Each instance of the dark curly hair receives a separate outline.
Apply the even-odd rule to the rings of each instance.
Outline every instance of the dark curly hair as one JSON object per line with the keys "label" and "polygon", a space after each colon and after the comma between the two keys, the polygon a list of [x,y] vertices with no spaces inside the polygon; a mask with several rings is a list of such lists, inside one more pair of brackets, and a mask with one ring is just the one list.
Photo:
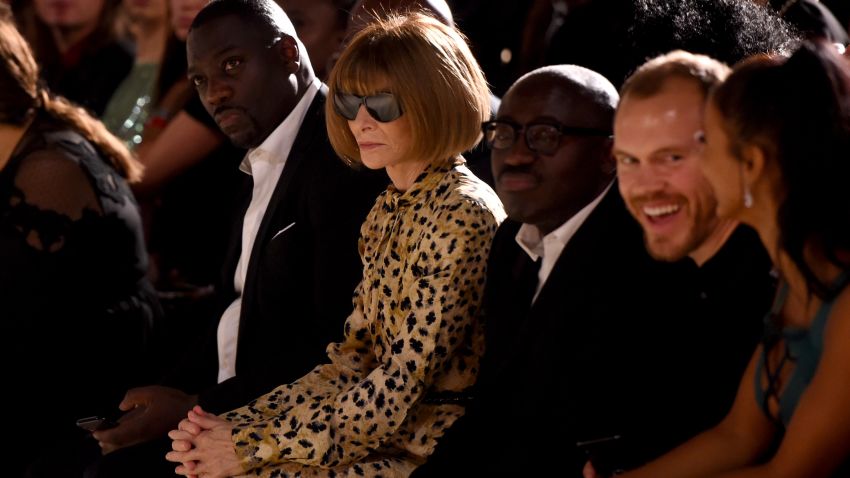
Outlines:
{"label": "dark curly hair", "polygon": [[632,72],[649,59],[679,49],[693,53],[706,55],[731,65],[753,54],[791,51],[798,43],[798,38],[788,24],[769,10],[750,1],[734,0],[596,0],[574,10],[553,40],[547,55],[547,63],[569,63],[581,65],[603,74],[618,87]]}

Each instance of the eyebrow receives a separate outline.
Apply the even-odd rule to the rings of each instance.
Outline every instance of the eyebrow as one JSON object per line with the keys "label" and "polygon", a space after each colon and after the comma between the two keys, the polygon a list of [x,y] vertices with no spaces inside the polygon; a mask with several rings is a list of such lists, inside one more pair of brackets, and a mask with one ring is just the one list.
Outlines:
{"label": "eyebrow", "polygon": [[[637,159],[640,161],[644,160],[638,155],[626,150],[616,148],[612,148],[611,153],[614,158],[617,159],[624,157],[629,158]],[[653,151],[649,156],[650,162],[657,152]]]}
{"label": "eyebrow", "polygon": [[685,151],[692,149],[692,147],[687,145],[683,145],[679,146],[669,146],[658,149],[653,151],[652,155],[674,152]]}
{"label": "eyebrow", "polygon": [[213,57],[218,57],[223,55],[227,53],[231,50],[237,49],[240,47],[239,46],[232,44],[228,44],[218,49],[213,55]]}
{"label": "eyebrow", "polygon": [[[675,152],[687,151],[692,148],[685,146],[669,146],[665,147],[651,151],[648,156],[651,157],[657,156],[661,154]],[[613,148],[612,154],[617,155],[623,155],[633,157],[637,157],[637,155],[623,149],[619,148]]]}
{"label": "eyebrow", "polygon": [[[212,54],[212,58],[217,59],[227,54],[232,50],[235,50],[240,48],[239,46],[232,44],[228,44],[218,49],[215,53]],[[188,64],[186,72],[187,76],[191,76],[197,73],[197,69],[192,66],[194,65]]]}

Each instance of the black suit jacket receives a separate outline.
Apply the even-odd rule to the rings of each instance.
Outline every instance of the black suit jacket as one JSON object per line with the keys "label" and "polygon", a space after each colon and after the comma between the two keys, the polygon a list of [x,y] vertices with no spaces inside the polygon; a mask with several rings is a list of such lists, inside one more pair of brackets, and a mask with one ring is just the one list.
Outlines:
{"label": "black suit jacket", "polygon": [[[351,296],[363,272],[357,248],[360,226],[378,195],[389,182],[384,172],[353,170],[336,156],[328,141],[324,117],[327,88],[323,85],[310,106],[259,228],[250,258],[242,297],[235,377],[216,385],[218,367],[216,334],[218,318],[207,336],[201,352],[194,354],[165,382],[189,392],[200,393],[200,405],[213,412],[223,412],[238,407],[278,386],[298,379],[326,359],[326,345],[340,338],[344,321],[352,309]],[[230,250],[225,263],[220,313],[235,299],[233,278],[241,250],[242,220],[234,225]],[[252,185],[250,179],[244,184],[243,211],[250,202]]]}
{"label": "black suit jacket", "polygon": [[[692,263],[665,264],[651,259],[644,247],[641,229],[626,210],[615,184],[565,247],[533,306],[528,304],[535,283],[527,284],[528,277],[537,278],[530,259],[514,240],[521,224],[508,220],[498,230],[490,256],[485,302],[487,345],[474,403],[454,434],[446,437],[446,450],[437,449],[438,461],[451,462],[447,472],[440,471],[433,476],[463,476],[462,466],[470,465],[469,474],[508,476],[578,476],[586,458],[575,442],[622,434],[623,446],[613,454],[628,467],[660,454],[724,415],[733,398],[737,383],[757,340],[761,315],[746,307],[744,318],[730,310],[725,318],[703,317],[717,311],[701,306]],[[769,261],[742,262],[725,266],[730,277],[757,278],[768,287],[755,288],[753,301],[766,312],[770,301]],[[714,319],[719,334],[702,334],[695,339],[686,335]],[[721,367],[715,357],[725,355],[735,358],[714,376],[704,377],[701,371]],[[755,257],[766,258],[756,242],[743,245]]]}

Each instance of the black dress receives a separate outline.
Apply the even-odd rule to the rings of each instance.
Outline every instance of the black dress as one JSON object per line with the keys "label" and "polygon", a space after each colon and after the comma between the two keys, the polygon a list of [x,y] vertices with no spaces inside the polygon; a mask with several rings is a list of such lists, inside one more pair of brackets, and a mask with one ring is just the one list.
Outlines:
{"label": "black dress", "polygon": [[76,418],[115,411],[126,389],[143,381],[153,325],[161,313],[158,303],[146,276],[147,260],[136,203],[126,183],[85,138],[53,120],[42,116],[28,129],[5,168],[0,171],[0,336],[4,385],[2,404],[11,425],[15,463],[22,467],[34,458],[56,453],[60,443],[75,438],[80,432],[75,427]]}

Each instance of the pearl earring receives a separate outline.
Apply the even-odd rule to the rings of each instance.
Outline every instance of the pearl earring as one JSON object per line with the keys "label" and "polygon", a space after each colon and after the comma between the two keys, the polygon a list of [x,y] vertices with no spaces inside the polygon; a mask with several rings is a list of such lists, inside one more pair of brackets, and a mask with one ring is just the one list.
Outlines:
{"label": "pearl earring", "polygon": [[753,207],[753,197],[748,186],[744,184],[743,206],[748,209]]}

